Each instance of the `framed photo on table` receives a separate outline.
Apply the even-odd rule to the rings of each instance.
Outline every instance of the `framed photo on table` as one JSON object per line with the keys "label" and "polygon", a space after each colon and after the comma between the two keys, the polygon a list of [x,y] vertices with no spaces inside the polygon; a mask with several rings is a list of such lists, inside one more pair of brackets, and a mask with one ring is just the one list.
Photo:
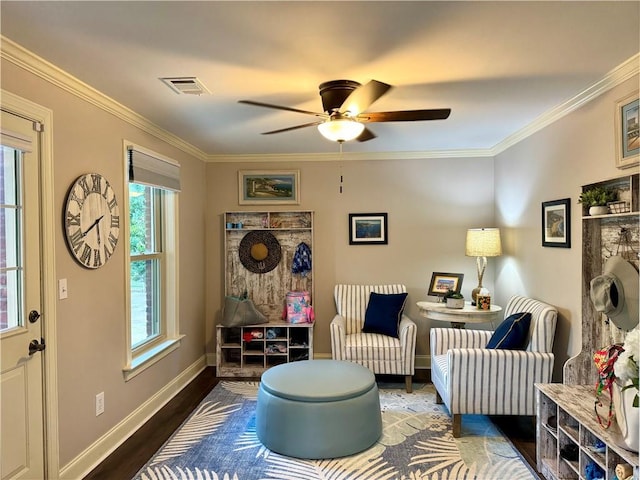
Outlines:
{"label": "framed photo on table", "polygon": [[461,289],[464,274],[454,273],[433,272],[427,295],[432,296],[444,296],[450,289],[456,293],[459,293]]}
{"label": "framed photo on table", "polygon": [[632,167],[639,164],[640,154],[640,135],[639,122],[640,118],[639,105],[639,94],[637,90],[635,92],[617,101],[615,111],[615,132],[616,154],[616,167],[622,169]]}
{"label": "framed photo on table", "polygon": [[570,204],[570,198],[545,202],[542,202],[542,246],[548,247],[571,248],[571,227]]}

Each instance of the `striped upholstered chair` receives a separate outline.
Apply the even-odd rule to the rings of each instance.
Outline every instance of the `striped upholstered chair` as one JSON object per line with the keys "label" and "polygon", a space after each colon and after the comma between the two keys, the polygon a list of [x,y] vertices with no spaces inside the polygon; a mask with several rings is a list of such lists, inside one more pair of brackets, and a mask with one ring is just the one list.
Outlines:
{"label": "striped upholstered chair", "polygon": [[432,328],[430,332],[431,366],[431,377],[437,391],[436,396],[437,403],[444,403],[453,417],[453,437],[459,437],[461,433],[461,414],[507,415],[535,415],[536,408],[534,383],[551,383],[554,360],[552,351],[557,319],[557,308],[540,301],[520,296],[514,296],[509,300],[504,313],[505,318],[514,313],[530,312],[532,316],[528,344],[525,350],[486,349],[485,347],[494,332],[448,328]]}
{"label": "striped upholstered chair", "polygon": [[417,329],[415,323],[407,316],[403,314],[398,329],[398,338],[374,333],[365,333],[361,331],[363,326],[370,293],[374,292],[384,294],[403,293],[407,291],[405,285],[336,285],[334,291],[337,313],[330,326],[332,353],[333,359],[351,361],[362,365],[370,369],[375,374],[405,375],[405,386],[408,393],[412,392],[412,377],[414,373],[415,361],[415,352]]}

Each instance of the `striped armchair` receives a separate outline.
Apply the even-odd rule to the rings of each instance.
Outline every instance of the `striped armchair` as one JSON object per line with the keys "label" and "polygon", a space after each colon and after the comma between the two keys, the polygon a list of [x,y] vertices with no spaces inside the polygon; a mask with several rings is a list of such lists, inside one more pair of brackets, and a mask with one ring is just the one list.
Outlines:
{"label": "striped armchair", "polygon": [[358,285],[336,285],[334,291],[337,314],[332,321],[330,327],[332,354],[332,358],[336,360],[345,360],[358,363],[368,368],[376,374],[405,375],[406,392],[411,393],[415,362],[415,352],[417,329],[415,323],[407,316],[403,314],[398,328],[399,338],[379,334],[362,332],[366,310],[371,291],[382,294],[402,293],[406,292],[406,286],[397,284],[372,286]]}
{"label": "striped armchair", "polygon": [[512,296],[504,311],[505,318],[514,313],[531,312],[530,341],[525,350],[485,349],[493,332],[487,331],[446,328],[432,328],[430,332],[431,366],[432,381],[437,391],[436,402],[445,404],[453,418],[453,437],[459,437],[461,433],[461,414],[507,415],[535,415],[536,409],[534,383],[551,383],[554,360],[552,349],[556,327],[557,315],[556,308],[540,301],[520,296]]}

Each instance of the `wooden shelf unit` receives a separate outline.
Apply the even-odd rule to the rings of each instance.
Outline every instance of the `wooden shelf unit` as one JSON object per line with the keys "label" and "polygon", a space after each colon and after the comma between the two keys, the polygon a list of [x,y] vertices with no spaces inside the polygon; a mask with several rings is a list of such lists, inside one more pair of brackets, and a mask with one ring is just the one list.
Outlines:
{"label": "wooden shelf unit", "polygon": [[[565,363],[563,373],[564,384],[576,385],[595,384],[598,378],[598,373],[593,360],[593,352],[608,345],[624,341],[624,332],[608,321],[607,317],[596,310],[590,298],[590,283],[593,278],[602,274],[605,262],[612,255],[619,254],[629,261],[638,269],[639,263],[637,254],[640,249],[640,175],[636,170],[621,176],[585,185],[581,187],[582,192],[597,186],[605,186],[617,190],[619,201],[626,201],[630,212],[589,216],[587,207],[581,206],[582,218],[582,313],[581,317],[582,327],[582,347],[580,352]],[[622,230],[626,232],[633,250],[619,251]]]}
{"label": "wooden shelf unit", "polygon": [[[223,217],[225,270],[224,275],[225,295],[240,296],[246,291],[258,309],[271,321],[277,321],[281,319],[283,303],[288,291],[310,291],[312,304],[314,299],[313,268],[315,261],[313,246],[313,220],[314,216],[312,211],[242,211],[240,212],[226,212]],[[281,247],[281,260],[274,270],[264,273],[253,273],[246,269],[240,261],[238,253],[239,244],[246,234],[253,230],[265,230],[274,235]],[[306,243],[312,251],[312,271],[305,276],[295,275],[291,273],[291,265],[297,246],[302,242]],[[242,228],[226,228],[227,224],[242,224]]]}
{"label": "wooden shelf unit", "polygon": [[[620,431],[614,420],[608,430],[601,427],[596,419],[594,409],[595,394],[593,385],[536,384],[537,402],[537,470],[548,480],[572,479],[586,480],[585,466],[593,460],[605,473],[605,480],[615,480],[615,466],[621,463],[626,463],[632,466],[637,473],[639,463],[638,454],[619,447]],[[562,457],[561,451],[568,445],[575,445],[578,450],[578,461],[571,461]],[[594,444],[599,440],[605,444],[605,451],[601,453],[594,450]],[[608,409],[608,404],[598,409],[606,419]],[[549,420],[553,416],[556,420],[556,429],[549,425]]]}
{"label": "wooden shelf unit", "polygon": [[[282,314],[287,291],[310,291],[312,305],[314,300],[313,267],[316,260],[313,249],[313,233],[314,211],[285,210],[281,211],[244,211],[226,212],[223,217],[225,271],[224,275],[225,295],[239,296],[246,292],[259,311],[266,316],[268,323],[235,328],[229,328],[217,325],[216,363],[218,376],[247,377],[258,377],[268,368],[279,364],[313,357],[313,323],[293,324],[282,321]],[[248,270],[241,263],[238,252],[240,242],[248,232],[257,230],[270,231],[281,246],[281,260],[274,270],[264,273],[255,273]],[[304,276],[291,273],[292,261],[297,247],[302,241],[310,247],[312,254],[312,271]],[[252,331],[261,331],[263,336],[248,342],[243,341],[243,334]],[[276,329],[277,336],[273,339],[266,338],[269,329]],[[270,346],[277,350],[279,346],[285,352],[269,352]]]}
{"label": "wooden shelf unit", "polygon": [[[260,377],[263,372],[273,366],[294,361],[313,359],[313,323],[295,324],[284,322],[270,322],[264,324],[240,327],[225,327],[217,324],[217,377]],[[252,336],[250,340],[245,339],[245,335]]]}

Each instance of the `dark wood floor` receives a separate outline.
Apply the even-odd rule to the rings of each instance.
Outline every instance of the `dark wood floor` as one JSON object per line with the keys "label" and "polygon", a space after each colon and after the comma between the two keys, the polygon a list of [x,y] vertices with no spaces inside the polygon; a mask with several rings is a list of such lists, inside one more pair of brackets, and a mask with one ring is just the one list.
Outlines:
{"label": "dark wood floor", "polygon": [[218,382],[215,373],[215,368],[209,366],[134,434],[84,478],[84,480],[124,480],[131,479],[144,465],[200,403]]}
{"label": "dark wood floor", "polygon": [[[181,424],[219,381],[215,374],[215,368],[208,367],[173,399],[116,450],[84,478],[84,480],[130,480]],[[535,426],[531,417],[492,417],[492,421],[506,434],[528,463],[535,469]],[[428,370],[418,370],[414,378],[417,383],[429,381]]]}

